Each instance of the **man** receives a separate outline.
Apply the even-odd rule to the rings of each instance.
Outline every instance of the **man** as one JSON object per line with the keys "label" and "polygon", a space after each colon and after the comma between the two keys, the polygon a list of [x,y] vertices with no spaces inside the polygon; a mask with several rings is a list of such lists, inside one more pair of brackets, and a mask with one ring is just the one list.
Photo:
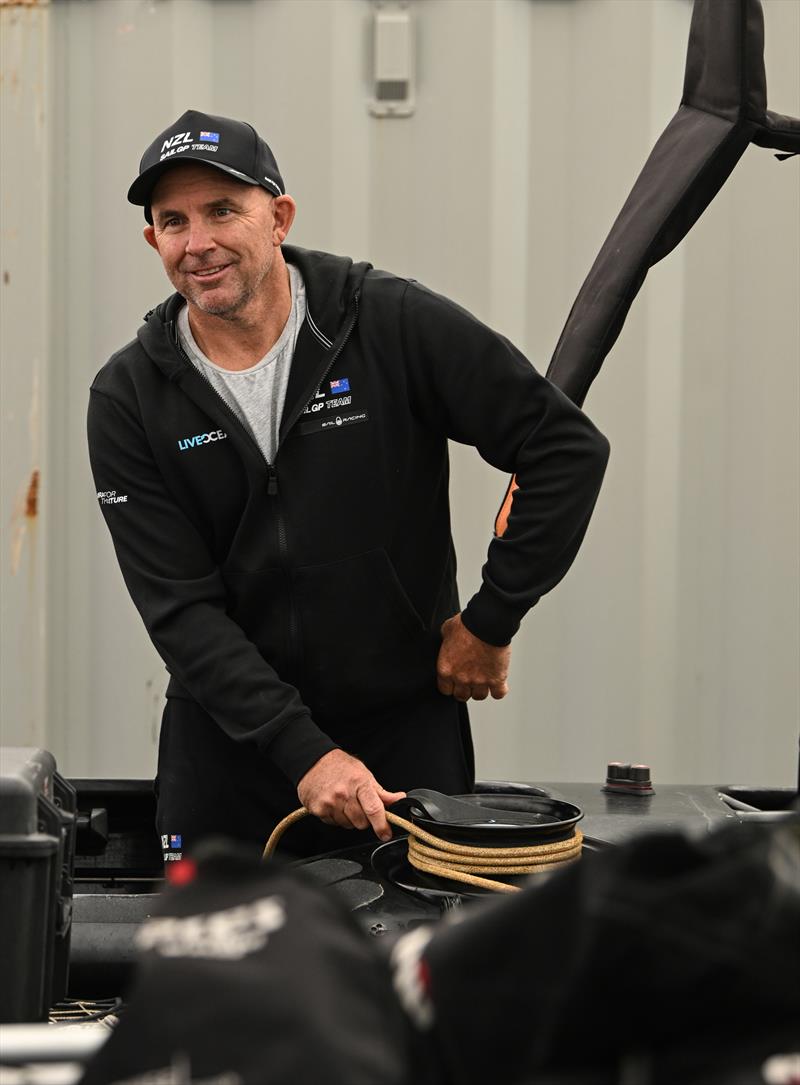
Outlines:
{"label": "man", "polygon": [[[583,538],[607,460],[607,444],[581,412],[539,375],[513,346],[452,303],[411,282],[341,258],[284,245],[296,211],[268,145],[245,123],[189,110],[147,148],[127,198],[145,209],[145,239],[159,254],[176,293],[148,316],[136,339],[111,358],[91,387],[89,439],[95,482],[127,586],[170,673],[159,751],[157,820],[167,860],[204,835],[219,831],[256,843],[299,801],[327,825],[390,835],[384,809],[411,787],[427,786],[455,794],[471,789],[474,774],[466,701],[506,695],[511,640],[527,610],[565,574]],[[491,543],[480,589],[459,612],[448,508],[448,437],[469,444],[519,483],[507,532]],[[306,854],[356,841],[308,819],[286,845]]]}

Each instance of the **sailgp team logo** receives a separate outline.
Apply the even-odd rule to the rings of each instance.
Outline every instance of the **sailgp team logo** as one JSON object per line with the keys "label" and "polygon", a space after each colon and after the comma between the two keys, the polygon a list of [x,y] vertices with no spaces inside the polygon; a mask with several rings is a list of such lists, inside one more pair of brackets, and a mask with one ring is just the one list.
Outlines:
{"label": "sailgp team logo", "polygon": [[191,150],[196,158],[197,151],[217,153],[220,143],[220,133],[209,131],[200,131],[199,137],[195,137],[192,132],[181,132],[175,133],[163,141],[159,161]]}
{"label": "sailgp team logo", "polygon": [[178,440],[178,447],[180,451],[184,451],[212,443],[227,439],[227,435],[222,429],[205,433],[183,438]]}

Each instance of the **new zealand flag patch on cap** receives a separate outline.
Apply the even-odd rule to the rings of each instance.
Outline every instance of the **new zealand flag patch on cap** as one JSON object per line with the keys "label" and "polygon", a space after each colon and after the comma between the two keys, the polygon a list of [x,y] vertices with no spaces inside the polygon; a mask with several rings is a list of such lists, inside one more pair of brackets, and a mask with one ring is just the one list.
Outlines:
{"label": "new zealand flag patch on cap", "polygon": [[199,140],[202,141],[215,143],[219,143],[219,132],[201,131],[199,136]]}

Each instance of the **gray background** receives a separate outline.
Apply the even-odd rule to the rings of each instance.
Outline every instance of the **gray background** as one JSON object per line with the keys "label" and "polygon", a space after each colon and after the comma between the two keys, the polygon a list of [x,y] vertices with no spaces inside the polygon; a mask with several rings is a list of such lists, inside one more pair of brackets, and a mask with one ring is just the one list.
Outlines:
{"label": "gray background", "polygon": [[[153,769],[165,674],[124,591],[93,492],[83,437],[87,384],[107,356],[134,334],[143,313],[169,292],[158,261],[141,239],[142,215],[123,199],[145,145],[187,107],[249,119],[268,137],[300,210],[291,241],[371,260],[450,295],[516,341],[544,370],[575,294],[652,144],[678,105],[691,4],[684,0],[416,0],[417,112],[405,120],[369,116],[371,4],[366,0],[55,0],[2,8],[2,577],[2,742],[47,745],[67,775],[148,776]],[[657,781],[792,783],[797,768],[800,542],[798,413],[800,197],[797,159],[780,166],[769,152],[752,147],[685,244],[653,271],[585,407],[613,443],[609,473],[585,544],[568,578],[532,611],[514,643],[511,696],[473,709],[480,773],[517,779],[597,780],[607,759],[649,760]],[[463,595],[473,591],[506,481],[467,449],[454,447],[452,493]],[[798,0],[765,0],[770,106],[800,115]]]}

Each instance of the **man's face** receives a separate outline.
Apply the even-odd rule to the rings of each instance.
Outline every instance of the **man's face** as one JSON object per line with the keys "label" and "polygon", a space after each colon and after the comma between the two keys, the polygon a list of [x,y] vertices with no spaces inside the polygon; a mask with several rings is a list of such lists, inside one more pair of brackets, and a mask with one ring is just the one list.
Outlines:
{"label": "man's face", "polygon": [[206,313],[224,318],[235,318],[259,292],[273,268],[276,247],[288,231],[280,227],[281,207],[276,217],[275,200],[260,186],[240,182],[219,170],[202,164],[186,162],[167,170],[154,187],[151,204],[153,225],[145,228],[145,238],[160,254],[166,273],[174,287],[191,304]]}

